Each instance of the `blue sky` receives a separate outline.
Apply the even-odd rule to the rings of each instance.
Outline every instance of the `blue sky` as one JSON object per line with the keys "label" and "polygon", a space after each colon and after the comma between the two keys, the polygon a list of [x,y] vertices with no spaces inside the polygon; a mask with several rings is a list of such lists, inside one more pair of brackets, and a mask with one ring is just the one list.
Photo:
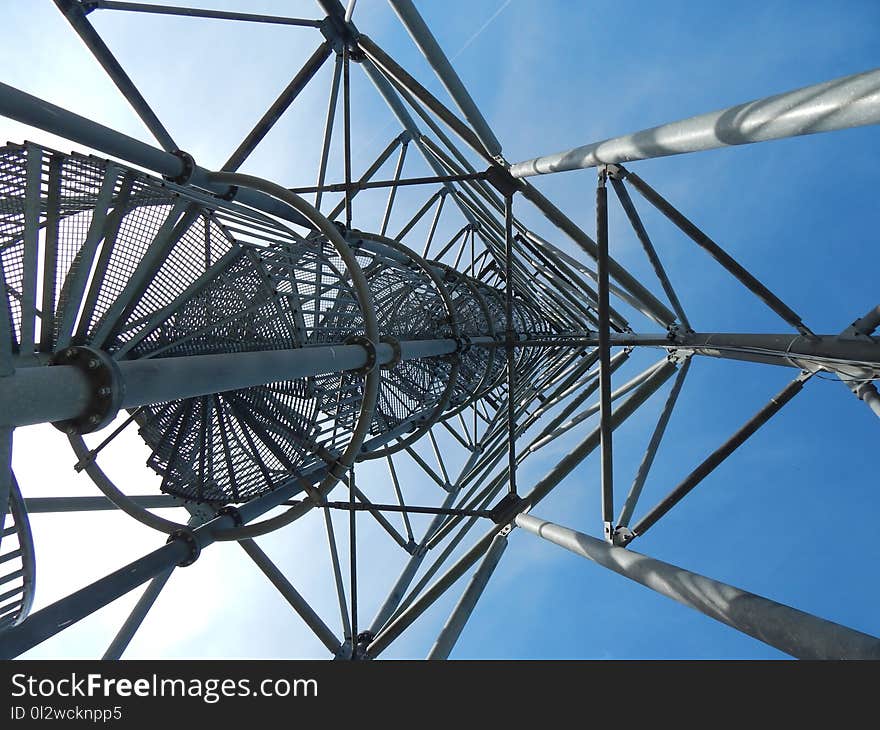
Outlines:
{"label": "blue sky", "polygon": [[[444,1],[416,3],[503,144],[506,159],[516,161],[875,67],[880,57],[880,6],[873,2],[611,3],[511,0]],[[814,378],[799,396],[635,545],[635,549],[870,633],[880,634],[872,567],[876,560],[878,419],[837,381]],[[877,244],[878,130],[866,128],[630,165],[783,299],[817,332],[837,333],[879,302],[871,252]],[[459,658],[777,658],[779,652],[529,535],[516,533],[453,656]],[[315,31],[95,12],[91,18],[180,145],[206,167],[218,167],[321,39]],[[128,656],[323,656],[321,648],[234,547],[213,546],[196,565],[173,577]],[[145,140],[149,137],[49,0],[10,4],[11,18],[0,31],[6,55],[4,81]],[[785,368],[703,359],[694,362],[640,504],[642,514],[795,375]],[[161,539],[117,514],[68,519],[35,516],[41,605],[161,543]],[[700,331],[785,332],[787,327],[679,232],[635,199],[694,327]],[[330,75],[327,66],[243,169],[289,184],[312,184]],[[306,520],[262,543],[330,624],[334,608],[320,523]],[[15,467],[27,494],[88,493],[89,486],[69,468],[73,460],[57,432],[21,429]],[[598,458],[589,458],[534,513],[592,534],[600,533]],[[354,21],[436,94],[445,99],[443,89],[384,1],[359,0]],[[363,76],[353,68],[354,169],[363,169],[399,129]],[[36,650],[34,656],[94,656],[136,598],[133,594]],[[615,482],[625,495],[669,386],[615,434]],[[534,183],[586,230],[593,233],[594,170],[537,178]],[[374,552],[361,601],[370,617],[399,570],[400,557],[364,522],[364,534]],[[391,657],[423,657],[462,588],[461,583],[388,652]],[[659,288],[618,206],[611,204],[611,253],[657,292]],[[520,481],[529,488],[593,423],[526,462]],[[111,458],[119,475],[149,484],[135,438]],[[15,142],[27,138],[66,151],[72,145],[0,120],[0,134]],[[576,255],[564,239],[523,201],[516,212],[539,233]],[[248,11],[287,12],[319,18],[316,4],[248,2]],[[362,195],[363,228],[382,214],[375,197]],[[651,350],[620,371],[620,382],[661,356]],[[181,4],[242,9],[242,3],[205,1]],[[381,495],[383,476],[367,469],[364,476]],[[653,330],[652,324],[627,311],[635,329]]]}

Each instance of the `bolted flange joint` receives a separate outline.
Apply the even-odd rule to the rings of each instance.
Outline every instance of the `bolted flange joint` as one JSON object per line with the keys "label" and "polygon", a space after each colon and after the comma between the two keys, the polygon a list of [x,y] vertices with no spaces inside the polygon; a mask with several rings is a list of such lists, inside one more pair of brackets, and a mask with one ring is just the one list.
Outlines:
{"label": "bolted flange joint", "polygon": [[233,521],[234,525],[236,528],[244,526],[244,520],[239,510],[235,507],[231,505],[227,505],[216,511],[218,516],[229,516]]}
{"label": "bolted flange joint", "polygon": [[180,159],[183,163],[181,171],[176,177],[164,176],[164,179],[178,185],[185,185],[189,183],[196,169],[196,164],[192,155],[182,150],[178,149],[171,153]]}
{"label": "bolted flange joint", "polygon": [[54,422],[55,427],[68,434],[82,434],[96,431],[106,426],[114,420],[120,408],[124,394],[124,386],[118,365],[108,354],[98,349],[86,346],[72,346],[54,353],[50,359],[49,366],[72,366],[81,372],[88,382],[91,392],[88,405],[80,415],[72,419]]}
{"label": "bolted flange joint", "polygon": [[178,563],[178,567],[186,567],[193,564],[198,558],[200,554],[200,548],[196,539],[192,531],[184,529],[178,529],[168,535],[167,543],[179,540],[186,544],[190,551],[188,556]]}
{"label": "bolted flange joint", "polygon": [[377,353],[375,344],[365,336],[361,335],[354,335],[347,338],[344,342],[345,345],[360,345],[366,350],[367,356],[367,361],[364,366],[358,369],[349,372],[358,375],[365,375],[371,372],[375,368],[377,361]]}
{"label": "bolted flange joint", "polygon": [[390,370],[396,367],[401,360],[402,354],[401,346],[399,340],[389,335],[384,335],[380,337],[380,342],[388,345],[392,348],[393,354],[392,360],[386,363],[380,364],[380,369],[385,370]]}
{"label": "bolted flange joint", "polygon": [[472,346],[472,342],[470,337],[463,336],[456,338],[456,355],[464,355],[470,350]]}

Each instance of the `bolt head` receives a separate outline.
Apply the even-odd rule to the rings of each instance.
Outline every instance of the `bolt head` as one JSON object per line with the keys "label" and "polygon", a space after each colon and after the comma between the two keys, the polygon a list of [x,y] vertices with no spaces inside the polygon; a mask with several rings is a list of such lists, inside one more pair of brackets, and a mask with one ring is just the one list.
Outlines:
{"label": "bolt head", "polygon": [[93,370],[98,368],[100,364],[98,360],[93,358],[88,361],[88,368],[92,370]]}
{"label": "bolt head", "polygon": [[111,393],[111,388],[106,386],[99,388],[98,393],[101,396],[105,397],[110,395]]}

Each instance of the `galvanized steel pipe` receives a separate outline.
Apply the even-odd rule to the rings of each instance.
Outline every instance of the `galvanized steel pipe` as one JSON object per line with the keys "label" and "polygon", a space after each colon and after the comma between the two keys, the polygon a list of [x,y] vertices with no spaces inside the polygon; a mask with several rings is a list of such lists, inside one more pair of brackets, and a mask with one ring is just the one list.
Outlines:
{"label": "galvanized steel pipe", "polygon": [[[364,345],[352,344],[297,348],[293,349],[230,353],[122,361],[118,363],[124,392],[122,408],[133,408],[144,405],[246,388],[278,381],[360,369],[368,363],[368,351]],[[74,419],[86,409],[92,396],[92,387],[84,375],[73,366],[22,368],[0,382],[0,426],[19,426]],[[459,343],[453,339],[401,341],[401,359],[405,360],[437,356],[454,353]],[[389,344],[381,343],[376,346],[377,365],[394,361],[394,350]],[[474,338],[477,345],[494,344],[493,338]]]}
{"label": "galvanized steel pipe", "polygon": [[508,170],[515,178],[594,167],[603,164],[621,163],[758,142],[880,123],[880,69],[874,69],[674,122],[622,136],[513,164]]}
{"label": "galvanized steel pipe", "polygon": [[518,514],[514,520],[517,526],[694,609],[797,658],[806,659],[880,659],[880,639],[809,614],[785,605],[670,564],[623,548],[613,546],[593,537],[540,519],[528,514]]}

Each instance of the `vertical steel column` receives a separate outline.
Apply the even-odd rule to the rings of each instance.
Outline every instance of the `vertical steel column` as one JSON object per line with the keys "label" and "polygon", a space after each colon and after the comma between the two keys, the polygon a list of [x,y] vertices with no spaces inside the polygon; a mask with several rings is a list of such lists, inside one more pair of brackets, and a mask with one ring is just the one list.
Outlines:
{"label": "vertical steel column", "polygon": [[352,648],[352,659],[357,658],[358,630],[357,564],[356,535],[355,482],[354,467],[350,470],[349,491],[349,557],[350,579],[350,601]]}
{"label": "vertical steel column", "polygon": [[600,396],[600,444],[602,511],[603,526],[605,539],[611,541],[613,531],[613,466],[611,412],[611,384],[609,286],[609,258],[606,172],[604,168],[600,170],[596,193],[598,302],[600,370],[599,374]]}
{"label": "vertical steel column", "polygon": [[337,55],[334,66],[329,95],[327,113],[316,187],[317,187],[314,207],[320,211],[327,166],[332,138],[332,132],[335,118],[342,67],[342,55]]}
{"label": "vertical steel column", "polygon": [[39,244],[39,227],[41,209],[42,165],[42,150],[33,144],[26,144],[24,216],[21,294],[20,301],[20,354],[31,355],[34,351],[37,314],[37,288]]}
{"label": "vertical steel column", "polygon": [[516,525],[527,531],[628,578],[795,657],[803,659],[880,659],[880,639],[817,617],[746,591],[626,549],[609,545],[588,535],[548,522],[529,514],[518,514],[515,519]]}
{"label": "vertical steel column", "polygon": [[104,653],[102,660],[119,660],[122,655],[155,602],[174,570],[173,568],[153,578],[137,602],[132,611]]}
{"label": "vertical steel column", "polygon": [[346,188],[344,195],[346,228],[350,229],[352,225],[352,210],[351,201],[352,197],[351,182],[351,139],[350,90],[350,62],[348,46],[344,44],[342,53],[343,61],[343,112],[344,134],[344,171]]}
{"label": "vertical steel column", "polygon": [[513,302],[514,298],[513,271],[513,195],[508,193],[505,198],[505,347],[507,371],[508,399],[507,397],[509,493],[516,494],[516,422],[514,398],[514,392],[516,380],[514,354]]}
{"label": "vertical steel column", "polygon": [[502,531],[493,540],[480,565],[473,575],[469,583],[441,631],[427,657],[430,660],[443,660],[447,659],[472,613],[508,544],[506,531]]}

